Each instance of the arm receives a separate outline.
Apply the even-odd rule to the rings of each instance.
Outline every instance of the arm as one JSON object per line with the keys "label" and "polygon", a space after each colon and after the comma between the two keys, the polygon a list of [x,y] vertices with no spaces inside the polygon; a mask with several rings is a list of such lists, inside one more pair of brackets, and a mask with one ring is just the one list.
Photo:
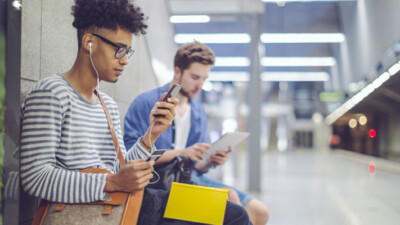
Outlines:
{"label": "arm", "polygon": [[142,94],[133,101],[129,107],[128,111],[126,113],[124,120],[124,134],[123,138],[126,149],[130,149],[139,139],[145,133],[148,128],[150,124],[149,120],[147,119],[149,114],[150,114],[153,106],[149,104],[151,101],[153,105],[156,100],[152,101],[145,99]]}
{"label": "arm", "polygon": [[[146,155],[146,151],[149,152],[155,149],[149,148],[146,146],[152,146],[162,132],[166,130],[170,126],[175,115],[174,107],[178,104],[178,100],[176,98],[168,99],[168,102],[157,102],[154,107],[150,115],[150,126],[142,137],[129,151],[126,159],[128,163],[119,169],[117,173],[108,175],[104,187],[104,191],[117,191],[132,192],[136,190],[144,188],[148,184],[150,179],[154,176],[152,174],[154,161],[145,162],[144,159],[134,160],[129,160],[129,158],[134,158],[138,153]],[[153,114],[164,115],[160,117],[154,117]]]}
{"label": "arm", "polygon": [[206,143],[197,143],[187,148],[182,150],[178,150],[168,151],[163,154],[157,162],[158,163],[155,164],[168,162],[172,160],[176,157],[178,156],[182,156],[190,158],[192,160],[196,161],[200,161],[204,158],[204,154],[208,154],[208,150],[210,147],[210,145]]}

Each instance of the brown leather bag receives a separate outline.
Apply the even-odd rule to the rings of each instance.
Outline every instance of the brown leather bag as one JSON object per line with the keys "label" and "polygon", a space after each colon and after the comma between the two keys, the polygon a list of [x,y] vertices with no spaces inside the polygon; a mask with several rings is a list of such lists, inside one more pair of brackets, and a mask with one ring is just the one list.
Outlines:
{"label": "brown leather bag", "polygon": [[[57,224],[76,225],[100,224],[109,225],[115,224],[126,225],[136,225],[139,215],[143,197],[144,188],[133,193],[117,192],[112,192],[108,193],[105,201],[91,202],[93,203],[72,204],[56,203],[42,200],[36,212],[32,225],[53,225]],[[108,110],[100,94],[96,91],[106,115],[115,147],[121,167],[125,165],[125,161],[121,152],[113,127],[112,121],[109,115]],[[79,172],[88,173],[106,173],[110,174],[110,172],[104,169],[88,168]]]}

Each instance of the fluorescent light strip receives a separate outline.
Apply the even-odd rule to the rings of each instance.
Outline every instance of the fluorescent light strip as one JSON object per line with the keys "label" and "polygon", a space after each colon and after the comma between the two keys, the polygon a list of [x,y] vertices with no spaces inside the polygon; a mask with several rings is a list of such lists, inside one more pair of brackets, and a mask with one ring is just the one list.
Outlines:
{"label": "fluorescent light strip", "polygon": [[303,67],[326,66],[328,67],[333,66],[336,64],[336,60],[332,57],[263,57],[261,60],[261,65],[265,67]]}
{"label": "fluorescent light strip", "polygon": [[329,74],[325,72],[262,72],[261,77],[262,81],[277,82],[285,81],[290,82],[324,82],[329,80]]}
{"label": "fluorescent light strip", "polygon": [[176,34],[174,39],[176,43],[181,44],[189,42],[198,41],[202,43],[210,43],[208,44],[216,43],[220,44],[229,43],[250,43],[251,39],[250,35],[246,33],[218,33],[210,34],[212,33],[206,34],[197,34],[191,33],[193,34]]}
{"label": "fluorescent light strip", "polygon": [[[265,82],[279,82],[283,81],[290,82],[323,82],[329,80],[329,74],[325,72],[262,72],[261,75],[261,80]],[[220,71],[216,72],[210,72],[209,76],[208,81],[233,82],[237,81],[246,82],[250,80],[250,74],[244,71],[238,72],[233,72]]]}
{"label": "fluorescent light strip", "polygon": [[169,21],[172,23],[207,23],[210,21],[210,17],[207,15],[174,15],[170,17]]}
{"label": "fluorescent light strip", "polygon": [[392,76],[396,74],[396,73],[400,71],[400,64],[398,63],[395,64],[391,67],[388,69],[389,74]]}
{"label": "fluorescent light strip", "polygon": [[[342,116],[368,96],[372,93],[384,83],[392,76],[397,73],[397,72],[392,75],[388,72],[384,72],[384,73],[377,77],[373,82],[369,84],[359,92],[347,101],[328,116],[326,117],[325,122],[329,125],[333,124],[334,122]],[[396,64],[392,66],[389,70],[395,71],[396,66],[397,62]]]}
{"label": "fluorescent light strip", "polygon": [[345,37],[344,34],[340,33],[264,33],[260,35],[261,42],[266,43],[341,43],[345,41]]}
{"label": "fluorescent light strip", "polygon": [[223,81],[227,82],[238,81],[249,81],[249,78],[250,76],[248,72],[210,72],[207,80],[212,81]]}
{"label": "fluorescent light strip", "polygon": [[250,64],[250,59],[247,57],[216,57],[215,64],[216,67],[248,67]]}

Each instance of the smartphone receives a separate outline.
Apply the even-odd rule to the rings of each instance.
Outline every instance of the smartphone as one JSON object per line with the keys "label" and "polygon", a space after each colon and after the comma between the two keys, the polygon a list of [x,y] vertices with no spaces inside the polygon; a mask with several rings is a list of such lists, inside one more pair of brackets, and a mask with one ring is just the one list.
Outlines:
{"label": "smartphone", "polygon": [[174,84],[168,92],[166,96],[164,97],[162,101],[166,102],[168,98],[173,97],[175,97],[177,95],[181,88],[181,85],[177,84]]}
{"label": "smartphone", "polygon": [[[165,102],[171,97],[175,97],[179,92],[181,88],[181,85],[178,84],[174,84],[168,92],[166,96],[161,100]],[[154,114],[156,115],[152,115],[155,117],[159,117],[163,115]],[[162,107],[159,108],[163,109]]]}
{"label": "smartphone", "polygon": [[146,160],[146,162],[151,160],[152,158],[155,162],[156,161],[163,155],[166,150],[157,150],[153,152]]}

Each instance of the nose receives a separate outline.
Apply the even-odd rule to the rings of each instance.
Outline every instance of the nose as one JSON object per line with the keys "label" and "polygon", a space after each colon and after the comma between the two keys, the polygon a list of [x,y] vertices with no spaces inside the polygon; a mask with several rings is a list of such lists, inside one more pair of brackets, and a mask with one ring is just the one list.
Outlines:
{"label": "nose", "polygon": [[200,80],[198,83],[198,87],[200,90],[205,82],[204,80]]}
{"label": "nose", "polygon": [[128,55],[126,54],[121,58],[120,57],[119,62],[120,64],[125,66],[126,65],[129,63]]}

